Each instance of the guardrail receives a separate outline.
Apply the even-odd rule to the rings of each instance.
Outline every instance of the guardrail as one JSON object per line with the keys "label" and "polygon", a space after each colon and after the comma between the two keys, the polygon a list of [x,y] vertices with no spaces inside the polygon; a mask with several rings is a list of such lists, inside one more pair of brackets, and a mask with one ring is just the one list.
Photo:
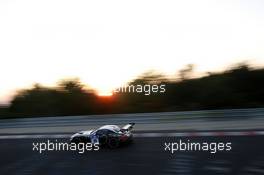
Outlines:
{"label": "guardrail", "polygon": [[103,121],[124,122],[133,120],[135,122],[141,122],[145,121],[149,122],[154,121],[166,121],[182,119],[189,119],[193,120],[198,119],[220,119],[224,120],[235,119],[262,118],[262,116],[264,120],[264,108],[253,108],[249,109],[237,109],[215,110],[189,111],[173,112],[146,113],[121,114],[92,115],[82,116],[70,116],[50,117],[28,118],[8,119],[4,119],[0,120],[0,127],[14,124],[18,125],[37,124],[56,124],[70,123],[72,124],[85,122],[86,123],[100,122]]}
{"label": "guardrail", "polygon": [[107,124],[112,124],[123,125],[130,122],[135,122],[138,130],[158,130],[193,129],[199,130],[207,128],[208,130],[213,129],[217,130],[222,129],[222,130],[229,129],[259,129],[264,127],[264,108],[255,108],[253,109],[239,109],[217,110],[190,111],[174,112],[148,113],[118,114],[98,115],[76,116],[55,117],[51,117],[8,119],[4,119],[0,120],[0,133],[27,133],[66,132],[70,132],[98,127]]}

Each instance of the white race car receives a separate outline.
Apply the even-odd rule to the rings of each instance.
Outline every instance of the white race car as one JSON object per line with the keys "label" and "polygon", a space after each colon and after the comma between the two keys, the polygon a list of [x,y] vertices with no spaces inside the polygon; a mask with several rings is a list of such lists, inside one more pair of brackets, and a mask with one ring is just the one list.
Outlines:
{"label": "white race car", "polygon": [[71,136],[70,141],[77,144],[80,143],[86,143],[90,142],[93,143],[97,143],[101,146],[107,146],[111,148],[115,148],[121,145],[122,144],[129,143],[133,141],[133,137],[132,130],[135,123],[130,123],[120,128],[119,126],[115,125],[105,125],[95,130],[93,130],[81,131]]}

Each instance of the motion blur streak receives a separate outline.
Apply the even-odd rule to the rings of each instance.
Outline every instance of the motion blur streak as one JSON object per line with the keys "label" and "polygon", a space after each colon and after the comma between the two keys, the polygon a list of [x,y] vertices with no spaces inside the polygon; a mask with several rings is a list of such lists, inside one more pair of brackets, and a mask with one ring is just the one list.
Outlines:
{"label": "motion blur streak", "polygon": [[137,124],[134,130],[138,131],[172,130],[197,130],[201,131],[208,130],[259,130],[263,129],[264,123],[264,108],[257,108],[253,109],[240,109],[218,110],[197,111],[175,112],[151,113],[120,114],[104,115],[99,115],[77,116],[36,118],[14,119],[3,119],[0,123],[0,134],[15,134],[38,133],[72,133],[81,130],[93,129],[105,124],[118,124],[122,125],[128,122],[134,122]]}
{"label": "motion blur streak", "polygon": [[[227,136],[223,137],[203,137],[187,138],[194,142],[232,142],[232,151],[226,152],[219,152],[213,155],[208,152],[176,152],[172,155],[165,152],[162,146],[163,142],[174,142],[176,138],[164,138],[160,137],[154,138],[136,138],[134,144],[117,149],[102,149],[98,152],[88,152],[84,154],[80,154],[76,152],[46,152],[41,155],[32,151],[32,143],[37,139],[0,140],[0,152],[1,156],[0,163],[0,174],[10,175],[17,174],[21,175],[36,174],[43,175],[47,174],[52,175],[56,175],[60,174],[67,175],[76,174],[80,175],[95,174],[103,175],[108,173],[120,175],[125,173],[129,175],[140,174],[151,174],[155,175],[174,174],[206,175],[217,174],[243,175],[244,174],[263,174],[264,156],[263,151],[264,141],[263,136],[246,136],[238,137]],[[61,139],[60,142],[66,142],[66,139]],[[178,139],[186,140],[186,138],[179,137]],[[42,139],[37,140],[42,142]]]}
{"label": "motion blur streak", "polygon": [[[2,158],[0,161],[0,174],[10,175],[15,174],[23,175],[30,174],[47,174],[51,175],[60,174],[78,174],[82,175],[91,174],[105,174],[109,172],[117,174],[152,174],[156,175],[173,174],[207,175],[212,174],[259,174],[263,173],[264,157],[263,147],[264,147],[263,137],[264,133],[264,108],[256,108],[254,109],[241,109],[194,111],[154,113],[136,113],[132,114],[100,115],[55,117],[30,118],[20,119],[2,119],[0,125],[0,154]],[[39,142],[44,141],[48,138],[57,140],[63,142],[68,142],[71,134],[77,131],[84,130],[93,129],[104,124],[123,124],[129,122],[136,122],[134,144],[122,147],[119,149],[103,149],[98,152],[91,152],[80,155],[74,152],[54,152],[44,153],[40,155],[35,153],[31,150],[32,142]],[[172,155],[166,153],[162,146],[166,142],[174,142],[180,139],[197,143],[210,142],[232,142],[232,151],[226,152],[218,152],[213,156],[208,152],[176,152]]]}
{"label": "motion blur streak", "polygon": [[[136,138],[143,137],[147,138],[156,137],[205,137],[212,136],[216,137],[229,136],[251,136],[264,135],[264,131],[225,131],[227,132],[221,131],[216,131],[212,132],[204,131],[202,132],[164,132],[158,133],[160,132],[150,133],[138,133],[134,134],[134,137],[138,137]],[[37,134],[39,135],[34,134],[34,135],[29,134],[27,135],[0,135],[0,139],[27,139],[50,138],[68,138],[72,135],[70,134]]]}

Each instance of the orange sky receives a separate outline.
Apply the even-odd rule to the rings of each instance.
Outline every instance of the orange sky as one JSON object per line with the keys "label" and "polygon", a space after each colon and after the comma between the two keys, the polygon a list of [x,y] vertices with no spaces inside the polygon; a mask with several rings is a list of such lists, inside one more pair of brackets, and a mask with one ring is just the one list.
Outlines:
{"label": "orange sky", "polygon": [[173,74],[187,64],[195,64],[197,73],[220,70],[232,64],[246,60],[256,65],[264,65],[264,8],[264,2],[260,0],[246,0],[242,1],[232,0],[192,0],[180,1],[170,0],[166,1],[158,0],[113,1],[59,0],[36,1],[32,0],[18,1],[0,0],[0,103],[6,103],[17,89],[28,87],[37,82],[46,85],[52,86],[59,80],[64,78],[77,77],[85,83],[96,89],[102,94],[108,94],[112,90],[136,76],[150,69],[155,69],[168,74]]}

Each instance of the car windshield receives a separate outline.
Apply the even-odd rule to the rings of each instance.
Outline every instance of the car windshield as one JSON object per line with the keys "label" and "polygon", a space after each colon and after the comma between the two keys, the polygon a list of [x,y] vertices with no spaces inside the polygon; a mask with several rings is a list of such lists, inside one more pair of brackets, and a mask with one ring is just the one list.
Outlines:
{"label": "car windshield", "polygon": [[121,130],[118,128],[114,128],[113,131],[117,133]]}
{"label": "car windshield", "polygon": [[114,134],[115,132],[111,130],[107,129],[100,129],[96,131],[97,136],[98,135],[109,134]]}
{"label": "car windshield", "polygon": [[104,129],[112,131],[117,133],[118,131],[119,133],[120,129],[117,125],[105,125],[101,127],[97,130],[103,130]]}

